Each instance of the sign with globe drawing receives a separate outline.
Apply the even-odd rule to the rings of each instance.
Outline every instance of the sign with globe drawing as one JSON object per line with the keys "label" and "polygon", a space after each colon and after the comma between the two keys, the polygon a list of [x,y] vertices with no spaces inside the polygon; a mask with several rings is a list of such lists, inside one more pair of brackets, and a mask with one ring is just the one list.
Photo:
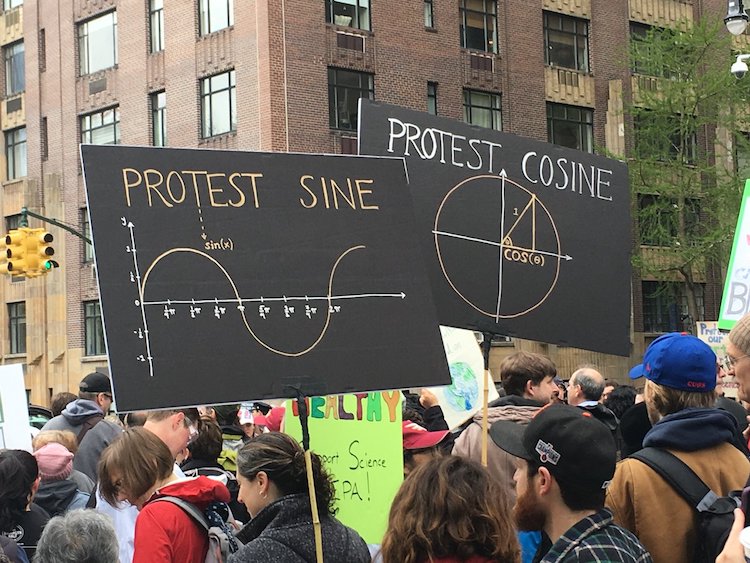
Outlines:
{"label": "sign with globe drawing", "polygon": [[625,356],[630,351],[630,200],[627,168],[623,162],[370,100],[360,100],[359,154],[405,157],[418,234],[427,264],[440,324]]}

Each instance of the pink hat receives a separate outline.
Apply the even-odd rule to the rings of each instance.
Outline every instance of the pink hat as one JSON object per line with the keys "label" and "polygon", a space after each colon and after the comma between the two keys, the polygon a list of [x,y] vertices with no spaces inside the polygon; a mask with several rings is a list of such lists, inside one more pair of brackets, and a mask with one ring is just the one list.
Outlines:
{"label": "pink hat", "polygon": [[61,444],[52,442],[45,445],[39,449],[33,454],[36,458],[39,469],[39,473],[42,481],[60,481],[65,480],[71,476],[73,469],[72,465],[73,455],[70,451]]}
{"label": "pink hat", "polygon": [[402,424],[403,442],[403,448],[407,450],[414,450],[434,447],[448,435],[449,430],[437,431],[429,431],[423,427],[409,420],[405,420]]}

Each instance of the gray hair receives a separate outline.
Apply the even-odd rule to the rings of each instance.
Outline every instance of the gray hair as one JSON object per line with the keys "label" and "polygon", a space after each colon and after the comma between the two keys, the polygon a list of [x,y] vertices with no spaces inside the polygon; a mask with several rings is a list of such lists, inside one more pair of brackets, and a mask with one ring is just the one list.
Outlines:
{"label": "gray hair", "polygon": [[119,563],[117,536],[111,521],[107,516],[90,509],[80,509],[71,511],[62,516],[56,516],[48,522],[41,536],[32,563]]}
{"label": "gray hair", "polygon": [[589,401],[597,401],[601,398],[605,385],[604,379],[593,366],[583,366],[575,371],[571,376],[570,382],[580,386],[585,399]]}

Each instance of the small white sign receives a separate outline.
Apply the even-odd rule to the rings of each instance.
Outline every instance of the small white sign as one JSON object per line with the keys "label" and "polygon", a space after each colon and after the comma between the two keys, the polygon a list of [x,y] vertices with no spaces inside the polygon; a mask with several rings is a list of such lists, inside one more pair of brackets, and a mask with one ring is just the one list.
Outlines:
{"label": "small white sign", "polygon": [[[449,428],[454,429],[476,414],[482,407],[484,383],[484,361],[480,347],[473,331],[441,326],[440,328],[452,381],[451,385],[428,388],[437,396]],[[493,381],[490,374],[488,400],[493,401],[499,397]]]}
{"label": "small white sign", "polygon": [[[705,343],[709,345],[716,355],[719,362],[723,364],[723,361],[727,354],[726,347],[726,339],[727,334],[720,331],[718,325],[718,321],[701,321],[696,323],[696,336]],[[738,391],[738,384],[733,376],[725,375],[719,382],[724,392],[725,396],[736,399]]]}
{"label": "small white sign", "polygon": [[15,449],[22,449],[31,452],[31,432],[27,404],[27,398],[22,367],[19,363],[0,367],[0,448]]}

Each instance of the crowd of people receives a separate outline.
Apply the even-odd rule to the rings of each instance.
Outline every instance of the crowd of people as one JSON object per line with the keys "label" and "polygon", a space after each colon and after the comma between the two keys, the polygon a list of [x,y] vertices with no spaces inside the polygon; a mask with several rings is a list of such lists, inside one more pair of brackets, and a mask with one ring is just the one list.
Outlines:
{"label": "crowd of people", "polygon": [[[107,415],[113,400],[108,376],[92,372],[80,382],[79,394],[53,398],[58,412],[33,439],[33,452],[0,449],[0,562],[77,563],[204,562],[210,554],[224,554],[234,563],[265,561],[315,563],[322,552],[325,563],[483,563],[624,562],[687,563],[703,550],[696,511],[649,461],[654,452],[666,452],[687,466],[718,498],[747,487],[750,474],[746,404],[750,401],[750,314],[741,319],[727,337],[727,358],[718,358],[704,342],[685,333],[670,333],[655,339],[630,375],[642,389],[604,379],[595,366],[581,366],[563,382],[551,358],[519,350],[503,360],[499,373],[501,397],[488,408],[489,436],[484,434],[482,412],[457,429],[449,429],[435,396],[425,389],[419,394],[405,393],[403,416],[404,481],[392,502],[385,532],[379,545],[367,545],[359,534],[336,519],[334,480],[320,457],[283,432],[283,408],[257,403],[128,413],[120,417]],[[746,520],[739,508],[722,552],[711,556],[718,563],[745,562],[745,551],[738,538]],[[736,378],[741,403],[719,396],[717,383],[728,373]]]}

